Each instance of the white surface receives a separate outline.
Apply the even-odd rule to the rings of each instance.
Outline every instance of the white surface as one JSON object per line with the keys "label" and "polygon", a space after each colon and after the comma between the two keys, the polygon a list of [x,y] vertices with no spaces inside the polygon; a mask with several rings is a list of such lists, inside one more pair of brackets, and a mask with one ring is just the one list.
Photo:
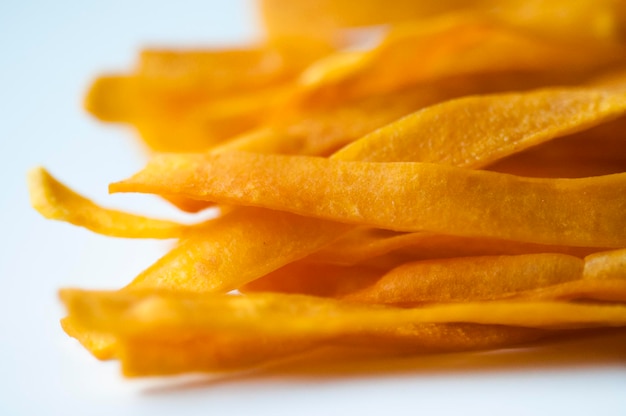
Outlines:
{"label": "white surface", "polygon": [[69,225],[43,220],[29,207],[24,178],[28,169],[42,163],[66,183],[104,204],[172,218],[178,214],[157,199],[124,195],[107,196],[107,182],[124,177],[142,166],[142,154],[126,129],[98,124],[81,110],[82,95],[91,78],[102,71],[129,68],[139,47],[147,45],[205,45],[249,39],[253,33],[254,16],[243,1],[118,1],[0,1],[0,208],[3,239],[0,250],[0,415],[79,415],[250,414],[261,415],[406,414],[516,414],[626,415],[626,354],[624,338],[617,348],[604,338],[594,342],[589,353],[573,344],[560,344],[549,349],[551,356],[523,353],[454,356],[396,360],[389,371],[331,377],[309,374],[226,378],[214,381],[204,378],[130,382],[119,377],[116,363],[98,363],[62,332],[57,322],[63,314],[55,293],[59,287],[115,288],[124,284],[166,250],[167,243],[103,238]]}

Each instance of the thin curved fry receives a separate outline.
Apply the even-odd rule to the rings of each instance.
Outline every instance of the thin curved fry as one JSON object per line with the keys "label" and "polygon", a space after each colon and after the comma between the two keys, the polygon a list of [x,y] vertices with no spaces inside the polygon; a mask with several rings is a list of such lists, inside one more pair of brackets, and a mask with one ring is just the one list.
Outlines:
{"label": "thin curved fry", "polygon": [[107,360],[117,358],[118,346],[117,337],[111,334],[100,331],[94,331],[79,325],[73,317],[66,317],[61,320],[61,325],[63,329],[69,336],[78,340],[84,348],[88,350],[93,356],[100,360]]}
{"label": "thin curved fry", "polygon": [[[127,286],[124,290],[165,289],[175,291],[200,292],[198,293],[235,290],[242,284],[279,268],[286,264],[304,257],[308,253],[326,245],[351,227],[347,225],[320,221],[291,214],[251,208],[236,209],[217,219],[207,222],[205,226],[196,229],[176,247],[139,275]],[[260,246],[273,253],[270,257]],[[277,233],[276,230],[290,230],[286,233]]]}
{"label": "thin curved fry", "polygon": [[359,349],[374,350],[382,354],[397,353],[443,352],[478,350],[489,348],[499,348],[529,342],[552,334],[547,331],[528,328],[464,324],[420,324],[396,328],[386,333],[367,337],[365,343],[361,336],[319,337],[305,337],[301,339],[286,338],[278,336],[260,337],[258,335],[230,334],[191,337],[187,340],[159,341],[148,339],[123,338],[119,340],[119,357],[124,375],[130,377],[179,374],[185,372],[197,371],[216,372],[258,367],[321,347],[339,347],[352,346]]}
{"label": "thin curved fry", "polygon": [[382,334],[404,326],[425,323],[472,323],[492,325],[506,325],[550,329],[613,327],[626,327],[626,305],[604,305],[547,301],[506,301],[472,302],[403,309],[376,305],[356,304],[325,298],[278,294],[251,294],[244,296],[193,294],[109,292],[84,291],[66,288],[60,295],[69,312],[82,325],[95,330],[115,333],[121,336],[145,336],[157,340],[185,334],[209,334],[215,331],[295,337]]}
{"label": "thin curved fry", "polygon": [[500,299],[519,292],[579,279],[582,277],[583,263],[581,259],[565,255],[548,253],[513,256],[492,256],[459,258],[413,262],[398,267],[385,274],[373,285],[346,296],[346,300],[369,303],[428,303],[467,302]]}
{"label": "thin curved fry", "polygon": [[520,153],[512,155],[489,166],[489,170],[529,177],[553,177],[568,178],[598,176],[616,173],[626,172],[626,117],[621,117],[616,119],[585,130],[544,143]]}
{"label": "thin curved fry", "polygon": [[330,101],[396,90],[421,82],[456,76],[504,71],[535,72],[548,71],[566,67],[582,72],[587,72],[618,61],[623,52],[616,44],[595,43],[588,45],[573,42],[569,39],[553,39],[523,30],[519,30],[497,21],[479,16],[453,15],[429,21],[421,25],[409,25],[392,28],[386,38],[375,48],[360,52],[339,52],[315,63],[302,74],[300,82],[304,89],[305,99]]}
{"label": "thin curved fry", "polygon": [[619,3],[609,0],[589,0],[573,2],[566,0],[554,0],[547,3],[541,0],[449,0],[434,2],[417,2],[413,0],[397,0],[392,3],[382,0],[368,0],[359,2],[357,8],[352,0],[302,0],[297,2],[281,0],[262,0],[261,11],[265,28],[271,40],[276,41],[293,38],[318,38],[333,43],[344,44],[350,42],[350,32],[345,33],[347,28],[386,24],[396,25],[410,22],[414,25],[420,25],[436,16],[454,12],[465,15],[472,13],[480,13],[514,26],[556,38],[574,39],[578,41],[615,41],[624,22],[624,12]]}
{"label": "thin curved fry", "polygon": [[180,337],[176,339],[155,341],[150,339],[126,337],[118,339],[117,348],[123,374],[128,377],[166,375],[200,371],[211,372],[221,372],[245,369],[274,361],[312,349],[320,340],[286,338],[282,337],[260,337],[255,335],[235,334],[212,334],[210,335]]}
{"label": "thin curved fry", "polygon": [[189,49],[185,50],[161,49],[146,49],[141,51],[135,73],[146,83],[155,88],[166,89],[172,92],[189,91],[215,97],[227,95],[234,93],[254,90],[281,83],[292,78],[311,62],[329,52],[326,48],[320,48],[321,44],[310,42],[305,45],[291,45],[283,44],[280,48],[266,45],[237,49]]}
{"label": "thin curved fry", "polygon": [[131,238],[150,238],[163,239],[180,237],[188,230],[189,226],[170,221],[154,219],[105,208],[99,206],[73,191],[58,181],[43,168],[35,168],[29,172],[28,181],[31,204],[41,215],[49,219],[59,220],[83,227],[100,234],[116,237]]}
{"label": "thin curved fry", "polygon": [[374,267],[360,265],[347,267],[321,263],[315,263],[304,261],[297,261],[286,265],[264,276],[250,282],[239,288],[241,293],[258,292],[272,292],[302,294],[314,296],[339,297],[369,287],[379,280],[384,271]]}
{"label": "thin curved fry", "polygon": [[307,261],[343,265],[348,265],[360,263],[388,254],[393,258],[402,259],[406,262],[420,260],[443,258],[496,255],[508,255],[542,253],[557,253],[566,254],[582,258],[599,250],[595,248],[556,246],[533,244],[507,240],[451,236],[424,232],[414,233],[404,233],[378,229],[360,227],[348,232],[326,247],[308,256]]}
{"label": "thin curved fry", "polygon": [[507,297],[512,300],[530,300],[534,301],[553,300],[603,301],[608,302],[619,302],[623,304],[626,300],[626,281],[622,279],[591,280],[583,279],[584,280],[573,281],[514,294]]}
{"label": "thin curved fry", "polygon": [[355,160],[379,162],[402,161],[433,162],[458,166],[477,168],[487,166],[505,157],[560,137],[600,125],[626,114],[626,95],[622,89],[626,81],[626,74],[621,72],[615,86],[609,89],[588,87],[550,88],[520,93],[498,94],[487,96],[471,96],[445,102],[414,113],[384,127],[341,149],[335,157],[345,160]]}
{"label": "thin curved fry", "polygon": [[547,179],[525,178],[485,171],[476,171],[434,164],[347,162],[328,159],[297,156],[262,155],[240,152],[215,154],[160,155],[153,158],[144,170],[130,179],[110,186],[112,192],[127,191],[163,194],[169,193],[224,203],[264,207],[322,219],[402,231],[429,231],[443,234],[507,239],[533,243],[595,247],[623,247],[626,243],[623,227],[626,222],[626,200],[614,196],[626,194],[626,174],[577,179]]}

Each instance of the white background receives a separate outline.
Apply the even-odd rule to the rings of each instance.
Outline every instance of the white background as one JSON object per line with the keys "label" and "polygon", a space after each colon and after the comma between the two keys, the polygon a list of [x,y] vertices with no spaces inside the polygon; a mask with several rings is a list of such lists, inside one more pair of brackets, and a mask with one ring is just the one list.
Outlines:
{"label": "white background", "polygon": [[140,381],[128,381],[119,376],[116,363],[98,363],[62,332],[58,323],[63,313],[56,294],[59,287],[118,288],[167,250],[168,242],[107,239],[68,225],[41,219],[29,206],[25,182],[27,169],[43,164],[59,178],[102,204],[175,219],[181,216],[159,200],[145,196],[107,195],[107,184],[137,170],[143,162],[142,151],[126,128],[96,123],[81,108],[82,95],[96,73],[129,69],[139,48],[146,46],[198,46],[248,42],[257,31],[255,13],[246,1],[54,1],[0,1],[0,227],[2,238],[0,253],[0,415],[71,415],[254,414],[258,415],[409,414],[601,414],[626,415],[626,337],[596,337],[589,340],[559,343],[540,353],[519,350],[492,354],[468,354],[395,360],[373,364],[370,372],[353,373],[346,369],[333,377],[321,373],[263,374],[254,377],[194,378]]}

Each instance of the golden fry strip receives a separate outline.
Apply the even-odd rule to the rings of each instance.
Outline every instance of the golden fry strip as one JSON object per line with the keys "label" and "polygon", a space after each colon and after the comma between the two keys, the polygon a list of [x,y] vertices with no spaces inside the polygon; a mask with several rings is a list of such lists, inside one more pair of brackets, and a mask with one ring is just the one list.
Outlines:
{"label": "golden fry strip", "polygon": [[141,53],[138,67],[133,74],[102,76],[93,83],[85,100],[85,108],[102,121],[127,122],[135,125],[151,149],[161,151],[203,151],[226,139],[254,127],[268,116],[272,107],[283,101],[282,97],[289,88],[287,82],[312,61],[328,53],[330,49],[318,42],[312,41],[305,45],[285,43],[278,48],[274,46],[262,46],[245,49],[201,50],[146,50]]}
{"label": "golden fry strip", "polygon": [[414,262],[397,267],[384,275],[373,285],[346,296],[347,300],[369,303],[432,303],[477,301],[499,299],[511,294],[573,280],[578,280],[582,277],[583,261],[574,256],[551,254],[533,254],[514,256],[492,256],[460,258]]}
{"label": "golden fry strip", "polygon": [[285,94],[285,87],[278,86],[250,92],[237,93],[218,98],[205,96],[196,91],[174,91],[162,90],[136,76],[111,76],[102,76],[93,83],[85,101],[86,109],[102,121],[130,123],[136,127],[144,140],[151,149],[159,151],[204,151],[221,142],[256,126],[267,117],[272,106],[282,101]]}
{"label": "golden fry strip", "polygon": [[311,61],[326,53],[312,48],[307,49],[300,46],[281,50],[274,47],[264,47],[236,50],[191,50],[187,51],[173,50],[145,50],[141,53],[138,68],[134,73],[127,75],[104,76],[97,79],[90,88],[85,103],[87,109],[95,116],[106,121],[130,121],[137,118],[137,112],[142,113],[160,106],[174,113],[179,113],[187,108],[180,106],[188,102],[201,103],[218,98],[222,99],[261,91],[281,84],[296,74]]}
{"label": "golden fry strip", "polygon": [[452,15],[433,20],[421,25],[411,25],[392,29],[383,42],[374,49],[361,52],[339,52],[319,61],[307,69],[300,78],[306,99],[321,99],[330,101],[396,90],[421,82],[453,76],[504,71],[546,71],[567,67],[583,72],[602,67],[616,60],[622,53],[619,47],[602,43],[587,45],[573,42],[569,39],[552,39],[523,30],[519,30],[493,20],[463,15]]}
{"label": "golden fry strip", "polygon": [[290,79],[296,75],[312,61],[328,52],[328,48],[323,50],[313,47],[320,44],[309,43],[306,48],[302,45],[289,47],[284,44],[281,49],[276,47],[262,46],[244,49],[182,50],[146,49],[141,52],[135,73],[146,83],[156,88],[166,89],[173,92],[180,91],[191,91],[215,97],[240,92],[254,90],[281,83]]}
{"label": "golden fry strip", "polygon": [[626,174],[580,179],[537,179],[423,163],[384,163],[350,162],[299,156],[262,155],[240,152],[215,154],[157,155],[144,170],[128,180],[111,185],[110,190],[173,194],[223,203],[256,206],[330,220],[402,231],[418,231],[423,230],[452,235],[480,236],[546,244],[598,247],[623,247],[626,243],[626,234],[623,230],[626,219],[626,200],[614,196],[626,194]]}
{"label": "golden fry strip", "polygon": [[272,291],[282,293],[294,293],[330,297],[343,297],[347,300],[368,303],[395,303],[399,304],[455,302],[514,298],[539,300],[552,299],[585,299],[617,301],[626,301],[626,249],[592,254],[585,259],[583,272],[583,261],[578,258],[554,253],[508,256],[458,258],[407,263],[386,273],[366,266],[342,267],[304,262],[295,262],[243,286],[242,291],[249,292]]}
{"label": "golden fry strip", "polygon": [[339,297],[372,286],[385,272],[377,268],[365,266],[342,266],[320,263],[313,263],[305,261],[297,261],[286,265],[264,276],[250,282],[239,288],[241,293],[256,292],[271,292],[305,294],[314,296]]}
{"label": "golden fry strip", "polygon": [[168,375],[196,371],[217,372],[237,370],[263,365],[317,348],[335,346],[342,347],[351,346],[355,348],[379,351],[387,354],[396,352],[403,353],[468,351],[504,347],[537,340],[550,334],[550,332],[531,328],[512,327],[470,324],[418,324],[391,329],[387,332],[365,338],[358,336],[320,337],[304,337],[300,339],[291,339],[278,336],[266,336],[238,334],[216,334],[209,336],[193,336],[186,339],[169,341],[129,337],[120,339],[118,349],[124,375],[132,377],[141,376]]}
{"label": "golden fry strip", "polygon": [[[151,149],[157,151],[196,152],[206,151],[258,126],[269,116],[272,105],[282,101],[283,90],[274,89],[251,93],[241,96],[232,96],[211,102],[200,103],[194,104],[177,116],[172,117],[174,113],[164,108],[157,108],[155,113],[139,114],[137,118],[130,121],[136,128],[142,138]],[[139,106],[143,109],[155,106],[159,107],[162,103],[156,102],[152,104]]]}
{"label": "golden fry strip", "polygon": [[599,280],[593,280],[583,279],[526,291],[508,296],[509,299],[519,299],[536,301],[551,300],[586,300],[616,302],[626,303],[626,280],[611,279]]}
{"label": "golden fry strip", "polygon": [[626,126],[626,117],[622,117],[616,119],[568,136],[561,137],[519,153],[512,155],[489,166],[489,170],[531,177],[583,177],[596,176],[626,172]]}
{"label": "golden fry strip", "polygon": [[619,35],[621,12],[619,3],[609,0],[586,0],[573,3],[568,0],[553,0],[548,3],[541,0],[509,0],[505,1],[463,0],[447,0],[435,2],[416,2],[412,0],[396,0],[391,7],[388,2],[381,0],[366,0],[360,2],[357,8],[351,0],[303,0],[296,2],[286,0],[263,0],[260,5],[266,31],[271,39],[294,38],[292,37],[320,38],[341,43],[349,42],[349,35],[340,31],[346,28],[386,24],[401,24],[409,22],[417,26],[422,25],[434,16],[455,12],[464,14],[480,13],[511,25],[547,35],[555,38],[574,39],[578,41],[601,40],[614,40]]}
{"label": "golden fry strip", "polygon": [[181,337],[169,340],[156,340],[129,337],[119,338],[118,343],[119,359],[122,365],[122,371],[124,375],[130,377],[164,375],[203,371],[208,372],[240,370],[264,364],[312,349],[316,343],[309,339],[290,339],[282,337],[260,337],[256,335],[248,336],[244,334],[219,334]]}
{"label": "golden fry strip", "polygon": [[118,347],[117,338],[112,334],[100,331],[94,331],[84,327],[79,324],[71,317],[66,317],[61,320],[61,325],[63,329],[69,336],[78,340],[84,348],[88,350],[93,356],[100,360],[109,360],[117,357]]}
{"label": "golden fry strip", "polygon": [[[196,230],[180,244],[133,280],[126,289],[147,289],[154,288],[195,292],[216,292],[236,289],[242,284],[277,269],[286,264],[299,259],[325,245],[349,229],[348,225],[320,221],[291,214],[251,208],[234,210]],[[290,230],[283,233],[277,233],[276,230]],[[268,257],[267,252],[271,251],[272,255]]]}
{"label": "golden fry strip", "polygon": [[163,339],[186,334],[209,334],[215,331],[295,337],[381,334],[402,326],[423,323],[471,323],[553,329],[606,327],[626,327],[626,305],[603,305],[559,302],[513,301],[472,302],[405,309],[348,303],[326,298],[276,294],[251,294],[244,296],[183,294],[112,292],[99,292],[65,289],[60,294],[69,312],[69,316],[76,318],[79,324],[91,329],[129,336],[149,336],[154,339]]}
{"label": "golden fry strip", "polygon": [[573,247],[525,243],[516,241],[493,239],[452,236],[424,232],[406,233],[363,227],[358,227],[345,234],[326,247],[308,256],[307,261],[343,265],[357,264],[390,253],[391,258],[404,259],[404,262],[429,259],[493,255],[509,255],[539,253],[559,253],[571,255],[581,258],[599,250],[595,248]]}
{"label": "golden fry strip", "polygon": [[550,88],[527,92],[464,97],[426,108],[388,125],[342,149],[336,157],[346,160],[355,160],[379,162],[402,161],[430,162],[476,168],[487,166],[503,158],[553,139],[600,125],[626,114],[626,96],[622,88],[626,83],[626,73],[620,73],[618,82],[608,89],[579,87],[563,88]]}
{"label": "golden fry strip", "polygon": [[133,238],[155,238],[159,239],[176,238],[184,234],[189,227],[175,222],[148,218],[119,211],[103,208],[73,191],[58,181],[43,168],[36,168],[29,172],[28,181],[31,204],[43,217],[50,219],[59,220],[83,227],[100,234],[116,237]]}

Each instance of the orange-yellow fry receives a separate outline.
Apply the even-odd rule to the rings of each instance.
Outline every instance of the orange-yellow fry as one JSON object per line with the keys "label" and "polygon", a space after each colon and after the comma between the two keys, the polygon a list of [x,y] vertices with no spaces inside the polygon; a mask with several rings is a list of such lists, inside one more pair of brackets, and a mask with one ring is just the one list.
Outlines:
{"label": "orange-yellow fry", "polygon": [[341,159],[383,162],[396,161],[421,161],[475,168],[487,166],[503,158],[557,138],[594,127],[610,121],[626,113],[626,94],[623,89],[626,84],[626,72],[621,72],[615,86],[606,89],[587,87],[549,88],[526,92],[465,97],[449,101],[423,109],[386,126],[343,148],[338,155]]}
{"label": "orange-yellow fry", "polygon": [[343,44],[350,41],[350,32],[345,33],[345,28],[390,24],[395,25],[410,22],[414,25],[419,26],[436,16],[454,12],[464,15],[475,13],[482,13],[492,18],[523,29],[557,38],[583,40],[612,40],[619,35],[620,24],[624,24],[624,8],[621,3],[610,0],[584,0],[573,3],[568,0],[553,0],[548,3],[542,0],[447,0],[434,2],[407,0],[395,0],[391,2],[383,0],[370,0],[360,1],[357,8],[352,0],[301,0],[296,2],[288,0],[262,0],[261,11],[265,28],[271,40],[300,37],[325,39]]}
{"label": "orange-yellow fry", "polygon": [[390,257],[410,261],[440,258],[462,257],[492,255],[506,255],[540,253],[559,253],[572,255],[580,258],[599,250],[595,248],[573,247],[525,243],[517,241],[494,239],[463,237],[429,233],[425,232],[405,233],[365,227],[358,227],[343,235],[332,243],[307,257],[308,261],[344,265],[349,265],[363,262],[390,253]]}
{"label": "orange-yellow fry", "polygon": [[314,344],[312,339],[290,339],[282,337],[261,337],[254,335],[217,333],[209,335],[179,337],[166,340],[156,340],[128,337],[119,339],[116,347],[118,351],[117,358],[121,361],[123,374],[128,377],[164,375],[203,371],[208,372],[220,372],[244,369],[264,364],[311,349]]}
{"label": "orange-yellow fry", "polygon": [[370,286],[376,282],[384,272],[377,268],[365,266],[340,266],[329,264],[298,261],[286,265],[264,276],[250,282],[239,288],[241,293],[254,292],[267,292],[296,293],[317,296],[338,297]]}
{"label": "orange-yellow fry", "polygon": [[306,99],[321,99],[330,101],[400,89],[421,82],[453,76],[508,71],[546,71],[567,67],[583,72],[603,67],[617,60],[624,53],[618,46],[601,44],[584,45],[567,39],[554,40],[487,19],[462,16],[447,16],[421,25],[409,25],[391,30],[385,40],[376,48],[360,52],[341,52],[321,60],[305,71],[300,78]]}
{"label": "orange-yellow fry", "polygon": [[308,43],[307,48],[283,45],[281,49],[267,45],[242,49],[148,49],[141,51],[135,75],[141,77],[143,82],[153,87],[173,92],[194,91],[213,97],[223,96],[227,94],[254,90],[283,82],[294,76],[310,62],[328,52],[328,49],[314,48],[322,44]]}
{"label": "orange-yellow fry", "polygon": [[605,175],[615,173],[626,172],[626,134],[626,117],[621,116],[617,119],[594,127],[590,129],[559,138],[506,158],[489,166],[488,169],[496,171],[524,176],[541,177],[583,177]]}
{"label": "orange-yellow fry", "polygon": [[209,334],[221,331],[232,333],[261,334],[271,336],[300,337],[381,334],[399,327],[423,323],[471,323],[553,329],[609,327],[626,327],[626,305],[604,305],[547,301],[508,301],[468,302],[406,309],[351,303],[327,298],[269,293],[248,294],[244,296],[146,292],[142,293],[124,291],[102,292],[65,289],[60,293],[70,315],[80,324],[92,330],[109,332],[123,336],[149,337],[156,340],[192,334]]}
{"label": "orange-yellow fry", "polygon": [[615,302],[626,303],[626,280],[622,279],[611,279],[595,280],[583,279],[581,280],[573,281],[522,292],[506,296],[510,299],[519,299],[536,301],[549,300],[585,300]]}
{"label": "orange-yellow fry", "polygon": [[42,167],[30,171],[28,177],[29,192],[32,206],[43,216],[49,219],[59,220],[83,227],[100,234],[117,237],[132,238],[154,238],[163,239],[180,237],[189,227],[175,222],[148,218],[119,211],[103,208],[73,191],[58,181]]}
{"label": "orange-yellow fry", "polygon": [[615,197],[626,193],[626,174],[577,179],[537,179],[424,163],[385,163],[351,162],[300,156],[261,155],[241,152],[214,154],[164,154],[154,157],[143,171],[128,180],[110,186],[111,191],[127,191],[174,194],[221,203],[263,207],[317,218],[402,231],[430,231],[449,235],[478,236],[523,241],[532,243],[596,247],[623,247],[626,243],[626,199]]}
{"label": "orange-yellow fry", "polygon": [[[277,336],[261,337],[257,334],[213,334],[209,336],[190,336],[185,339],[161,340],[128,337],[119,339],[118,354],[124,375],[129,377],[177,374],[185,372],[222,372],[255,367],[321,347],[350,347],[358,349],[374,350],[382,354],[398,353],[443,352],[477,350],[489,348],[499,348],[532,341],[550,334],[548,331],[529,328],[468,324],[419,324],[395,328],[375,336],[306,337],[293,339]],[[324,361],[334,358],[328,357]]]}
{"label": "orange-yellow fry", "polygon": [[[304,257],[308,253],[327,244],[351,227],[347,225],[320,221],[291,214],[252,208],[236,209],[217,219],[207,222],[205,226],[197,228],[176,247],[135,278],[126,288],[136,290],[151,288],[197,292],[210,292],[235,289],[242,284],[277,269],[286,264]],[[276,230],[290,230],[285,233],[276,233]],[[266,250],[272,250],[272,255],[268,256]]]}
{"label": "orange-yellow fry", "polygon": [[70,336],[78,340],[84,348],[88,350],[93,356],[100,360],[107,360],[116,357],[118,344],[115,336],[109,333],[98,331],[94,331],[84,327],[77,323],[76,320],[71,317],[66,317],[61,320],[61,325],[64,331]]}
{"label": "orange-yellow fry", "polygon": [[86,109],[102,121],[130,123],[136,128],[145,142],[154,151],[204,151],[221,142],[256,126],[267,117],[273,104],[280,103],[285,92],[282,87],[272,87],[257,91],[239,93],[217,98],[204,96],[197,91],[173,91],[163,90],[136,76],[120,76],[111,75],[99,77],[93,84],[85,100]]}
{"label": "orange-yellow fry", "polygon": [[510,294],[578,279],[582,277],[583,261],[576,257],[559,254],[546,253],[511,256],[485,256],[423,261],[404,264],[388,272],[371,286],[346,296],[347,300],[370,303],[435,303],[477,301],[498,299]]}
{"label": "orange-yellow fry", "polygon": [[249,95],[244,93],[258,92],[281,84],[296,74],[311,61],[325,54],[327,50],[322,51],[310,44],[309,49],[293,45],[286,45],[280,50],[275,47],[264,46],[246,49],[202,50],[145,50],[141,52],[137,70],[130,74],[101,76],[92,84],[85,100],[86,109],[100,119],[106,121],[130,121],[136,119],[138,114],[144,114],[158,108],[163,108],[161,116],[170,112],[176,114],[188,109],[189,104],[198,104],[217,99],[230,99],[234,96]]}

